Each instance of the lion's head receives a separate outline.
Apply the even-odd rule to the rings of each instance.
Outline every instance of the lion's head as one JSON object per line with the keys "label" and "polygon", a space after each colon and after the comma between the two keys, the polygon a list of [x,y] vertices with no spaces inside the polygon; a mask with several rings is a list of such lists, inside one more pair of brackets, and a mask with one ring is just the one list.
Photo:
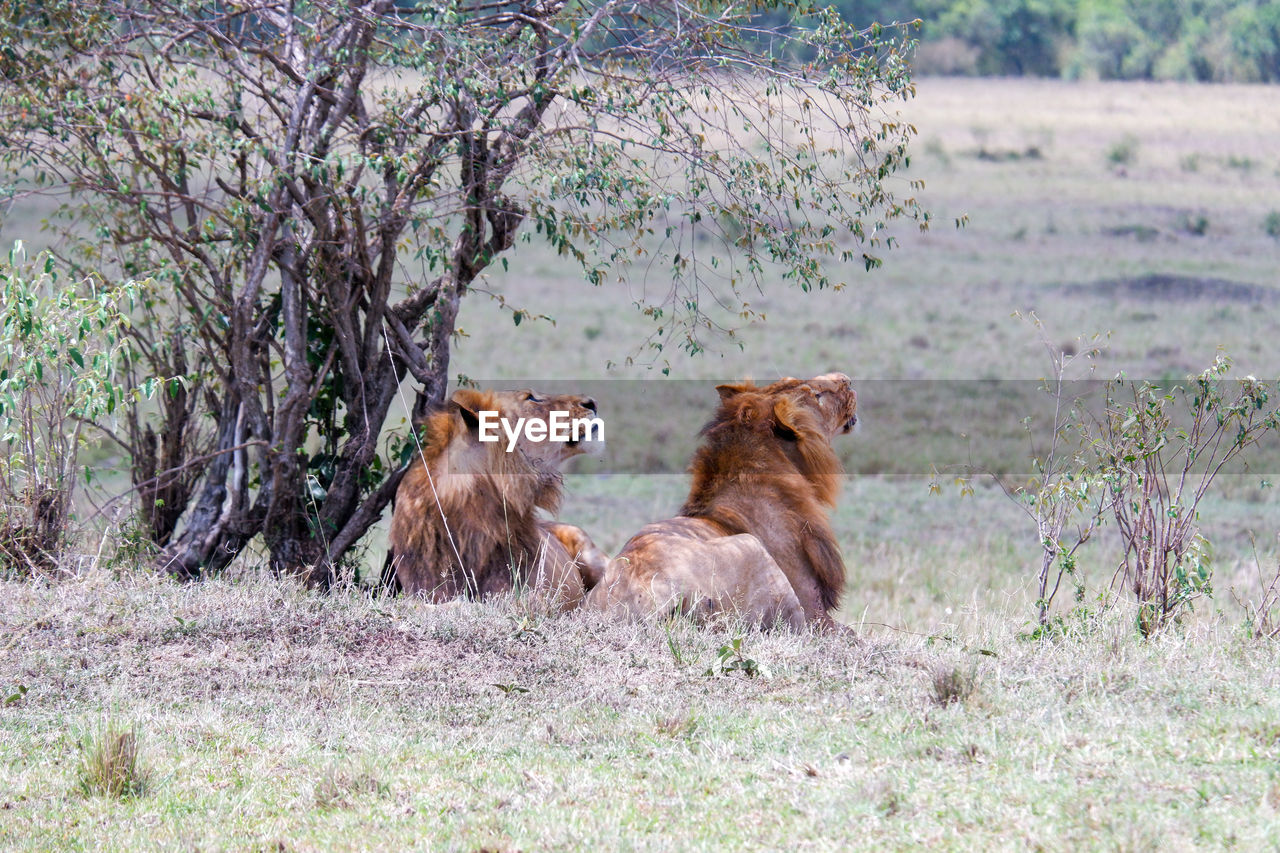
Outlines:
{"label": "lion's head", "polygon": [[[536,587],[544,581],[558,590],[574,585],[563,564],[569,561],[559,543],[542,531],[536,510],[556,511],[562,492],[560,466],[570,458],[603,449],[603,426],[592,398],[576,395],[551,395],[530,390],[494,391],[459,389],[445,407],[429,416],[422,427],[423,445],[397,490],[389,541],[395,575],[403,589],[410,594],[422,592],[439,601],[460,594],[484,595],[509,589],[522,578]],[[580,577],[569,595],[581,599],[583,583]]]}
{"label": "lion's head", "polygon": [[816,377],[804,383],[810,390],[824,414],[824,421],[832,437],[838,434],[846,434],[852,431],[857,423],[857,396],[852,386],[852,379],[844,373],[834,372]]}
{"label": "lion's head", "polygon": [[[831,438],[836,435],[850,432],[857,423],[856,408],[857,398],[850,377],[844,373],[832,372],[807,380],[786,378],[762,387],[749,383],[717,385],[722,406],[704,432],[715,427],[717,423],[752,419],[761,422],[771,419],[783,429],[814,428]],[[809,410],[817,419],[815,423],[797,419],[803,410]]]}
{"label": "lion's head", "polygon": [[[596,402],[591,397],[566,394],[547,394],[530,389],[498,391],[459,389],[450,398],[450,407],[465,424],[469,435],[478,445],[483,417],[487,436],[497,436],[497,445],[507,452],[512,433],[523,420],[524,426],[517,434],[515,448],[530,458],[558,469],[567,460],[582,454],[599,455],[604,449],[603,422],[598,418]],[[564,426],[565,441],[549,435],[553,427]],[[532,423],[542,424],[531,438],[528,426]],[[496,413],[498,418],[485,417],[485,413]]]}
{"label": "lion's head", "polygon": [[702,430],[707,441],[695,456],[693,500],[703,488],[716,486],[714,474],[726,470],[725,466],[774,476],[792,470],[802,475],[815,489],[818,500],[833,506],[842,469],[830,443],[832,437],[851,431],[856,424],[856,395],[850,378],[842,373],[829,373],[807,380],[787,378],[762,387],[749,383],[717,386],[721,403],[714,417]]}

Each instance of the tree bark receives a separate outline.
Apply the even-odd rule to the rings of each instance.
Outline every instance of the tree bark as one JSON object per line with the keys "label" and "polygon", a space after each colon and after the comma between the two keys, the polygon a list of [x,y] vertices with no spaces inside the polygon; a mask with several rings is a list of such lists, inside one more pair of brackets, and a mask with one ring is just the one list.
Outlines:
{"label": "tree bark", "polygon": [[244,411],[229,394],[224,397],[219,417],[216,446],[218,452],[204,472],[203,485],[195,506],[190,509],[185,527],[160,553],[158,560],[160,566],[175,576],[184,579],[196,579],[223,569],[234,559],[256,530],[252,519],[247,517],[247,448],[243,447],[245,435]]}

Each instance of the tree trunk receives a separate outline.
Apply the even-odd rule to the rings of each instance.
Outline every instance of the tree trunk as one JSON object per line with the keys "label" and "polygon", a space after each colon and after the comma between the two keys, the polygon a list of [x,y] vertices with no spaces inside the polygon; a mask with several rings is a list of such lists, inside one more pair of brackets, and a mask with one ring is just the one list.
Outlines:
{"label": "tree trunk", "polygon": [[[272,418],[275,433],[262,442],[268,446],[258,465],[261,481],[250,504],[248,444],[252,443],[244,405],[234,403],[234,384],[223,399],[213,460],[204,471],[202,488],[182,530],[162,551],[159,563],[177,577],[194,579],[224,569],[254,535],[263,534],[274,572],[298,576],[310,585],[327,588],[341,579],[341,559],[382,515],[397,489],[404,471],[395,471],[370,491],[366,473],[377,454],[382,428],[399,392],[401,381],[410,374],[421,386],[412,407],[419,414],[442,402],[448,383],[449,346],[461,299],[461,287],[444,277],[387,312],[388,322],[408,336],[427,317],[421,341],[391,339],[390,334],[368,338],[372,344],[359,352],[355,363],[361,382],[343,382],[345,438],[334,464],[334,477],[321,501],[314,498],[300,449],[306,437],[304,408],[290,410],[283,402]],[[309,377],[298,370],[290,381],[303,388]],[[293,346],[293,358],[301,358],[303,344]],[[283,310],[281,323],[290,323],[290,311]]]}
{"label": "tree trunk", "polygon": [[179,578],[194,579],[222,570],[231,562],[257,530],[257,525],[247,515],[247,473],[248,465],[243,406],[237,405],[232,394],[227,393],[220,410],[215,454],[204,473],[204,481],[196,505],[190,509],[185,527],[160,553],[158,561],[160,566]]}

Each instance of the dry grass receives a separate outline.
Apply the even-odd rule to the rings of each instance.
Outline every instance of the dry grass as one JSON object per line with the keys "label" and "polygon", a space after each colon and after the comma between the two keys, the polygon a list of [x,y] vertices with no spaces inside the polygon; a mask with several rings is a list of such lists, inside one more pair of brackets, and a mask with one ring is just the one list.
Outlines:
{"label": "dry grass", "polygon": [[954,665],[943,664],[934,667],[932,674],[933,700],[939,705],[945,707],[957,703],[966,701],[973,697],[978,685],[976,667],[967,671]]}
{"label": "dry grass", "polygon": [[[1035,846],[1052,849],[1259,845],[1280,831],[1274,767],[1280,759],[1280,694],[1273,643],[1247,641],[1230,625],[1208,624],[1141,643],[1128,624],[1106,619],[1084,633],[1039,643],[1020,641],[1009,618],[976,618],[952,637],[868,636],[859,644],[840,638],[613,625],[586,613],[532,624],[507,602],[443,607],[341,594],[325,598],[254,574],[184,587],[146,576],[90,574],[57,586],[13,582],[0,587],[0,631],[10,639],[0,660],[0,683],[29,687],[0,717],[0,847],[160,847],[326,849],[727,849]],[[153,780],[144,798],[77,797],[77,728],[105,713],[145,726]],[[770,677],[706,673],[737,636],[741,655],[767,667]]]}

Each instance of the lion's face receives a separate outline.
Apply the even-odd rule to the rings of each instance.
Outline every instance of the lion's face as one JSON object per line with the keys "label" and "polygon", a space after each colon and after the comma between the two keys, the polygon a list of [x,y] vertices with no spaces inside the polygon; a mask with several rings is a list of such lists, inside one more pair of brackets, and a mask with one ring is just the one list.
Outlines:
{"label": "lion's face", "polygon": [[848,374],[833,372],[816,377],[804,383],[812,392],[822,414],[829,436],[848,433],[853,429],[857,422],[856,407],[857,397]]}
{"label": "lion's face", "polygon": [[[523,418],[525,426],[520,428],[515,447],[531,459],[556,467],[573,457],[583,454],[599,455],[604,449],[603,421],[598,417],[595,401],[590,396],[545,394],[534,390],[478,391],[470,389],[459,389],[450,399],[473,427],[478,426],[481,413],[485,411],[497,411],[501,419],[514,430]],[[535,421],[543,426],[535,431],[546,435],[558,424],[566,440],[530,437],[528,425]],[[505,428],[500,426],[497,431],[502,449],[508,448],[509,436]]]}

